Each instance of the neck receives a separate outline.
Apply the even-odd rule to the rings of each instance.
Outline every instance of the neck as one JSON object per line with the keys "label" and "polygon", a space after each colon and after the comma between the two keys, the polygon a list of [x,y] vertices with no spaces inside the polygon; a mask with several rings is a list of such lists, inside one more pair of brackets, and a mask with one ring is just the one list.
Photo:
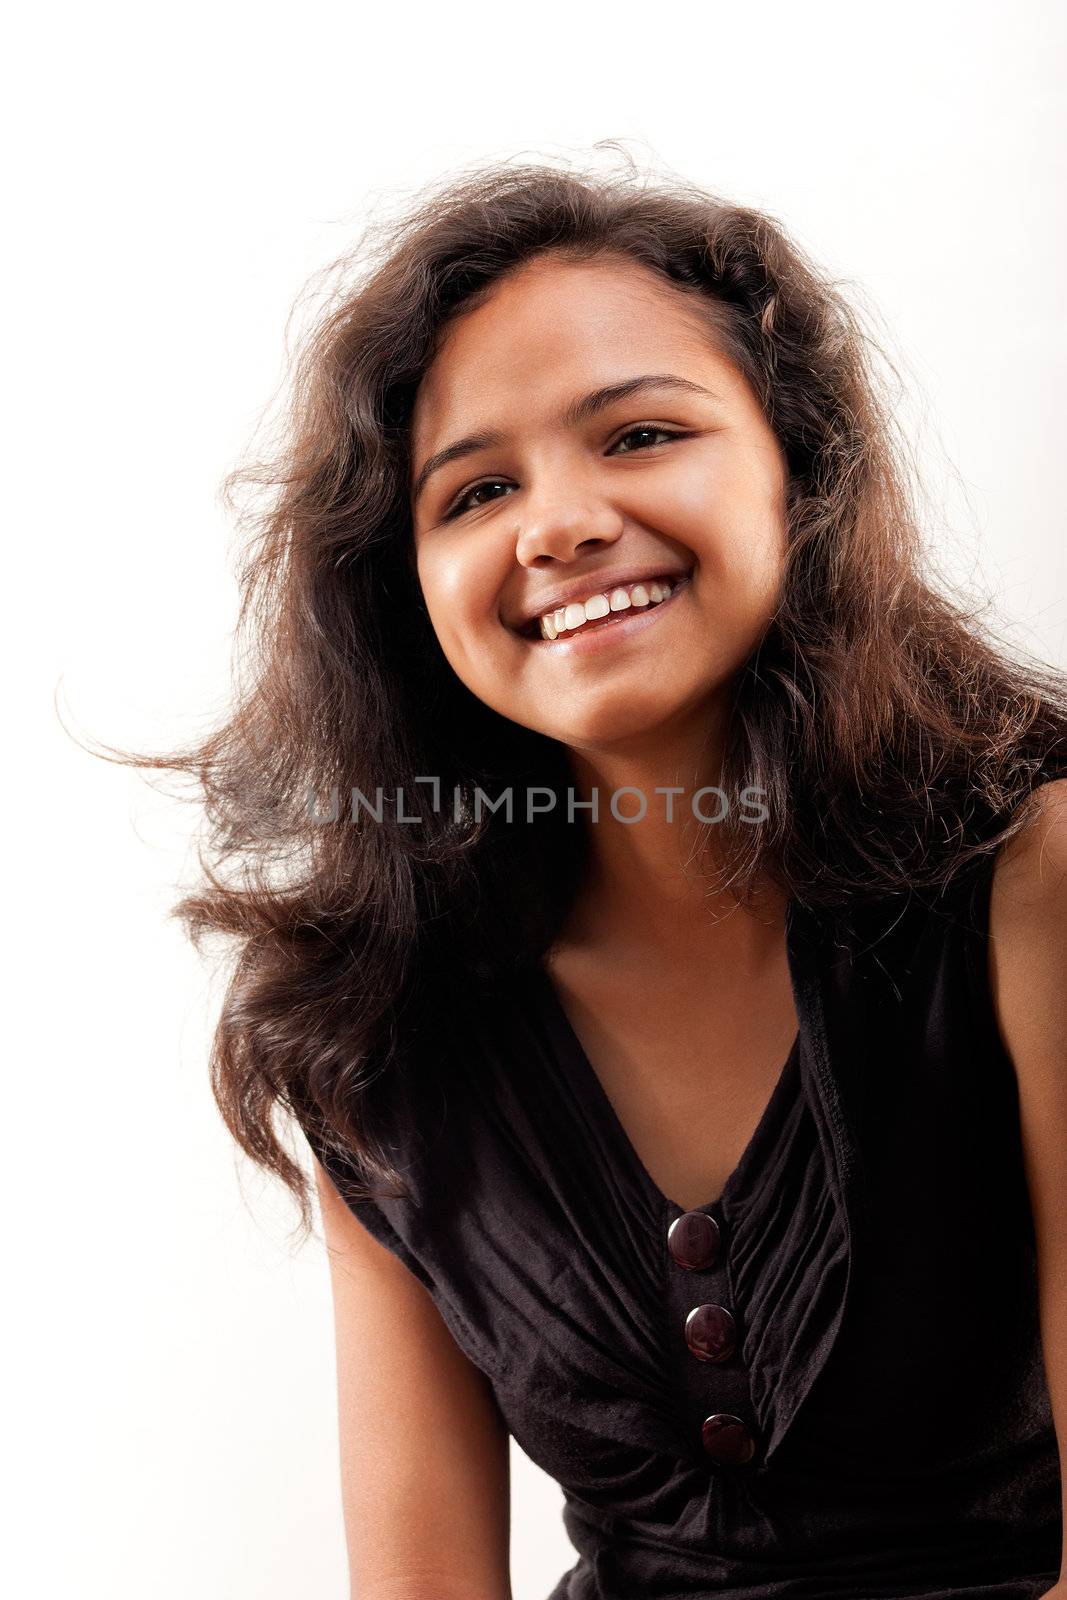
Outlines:
{"label": "neck", "polygon": [[[625,747],[571,748],[570,757],[576,799],[588,802],[597,791],[597,811],[584,810],[590,850],[588,873],[569,924],[569,940],[613,944],[653,943],[662,948],[685,948],[696,936],[707,942],[722,916],[720,937],[737,928],[735,902],[727,892],[715,888],[710,874],[723,863],[715,825],[694,814],[694,801],[703,818],[713,818],[728,804],[735,808],[740,797],[697,791],[719,785],[722,763],[722,733],[704,706],[699,719],[645,741],[627,741]],[[781,897],[768,887],[765,898],[769,911],[782,913]],[[621,789],[637,791],[619,794],[615,804],[623,822],[612,812],[612,795]]]}

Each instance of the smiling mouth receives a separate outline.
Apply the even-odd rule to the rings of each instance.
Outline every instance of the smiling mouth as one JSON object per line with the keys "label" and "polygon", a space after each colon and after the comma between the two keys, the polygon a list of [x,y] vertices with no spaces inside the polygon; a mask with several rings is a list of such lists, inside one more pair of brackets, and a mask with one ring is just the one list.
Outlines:
{"label": "smiling mouth", "polygon": [[562,644],[658,610],[670,605],[678,593],[688,586],[692,573],[691,567],[684,573],[666,575],[672,585],[672,591],[665,599],[640,606],[631,605],[617,611],[610,611],[605,617],[588,620],[576,628],[563,631],[553,641],[542,635],[540,615],[514,630],[519,636],[530,642],[542,645]]}

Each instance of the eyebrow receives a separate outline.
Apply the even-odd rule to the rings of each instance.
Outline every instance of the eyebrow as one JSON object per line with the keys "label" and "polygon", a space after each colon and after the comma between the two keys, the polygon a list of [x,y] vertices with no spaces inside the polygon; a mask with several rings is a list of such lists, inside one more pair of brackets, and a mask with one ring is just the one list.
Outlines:
{"label": "eyebrow", "polygon": [[[670,373],[641,375],[599,388],[570,403],[560,416],[560,423],[566,428],[573,428],[618,401],[655,388],[703,395],[716,400],[722,398],[705,387],[689,379]],[[498,431],[481,431],[457,440],[429,457],[421,469],[413,487],[412,505],[417,503],[429,479],[433,474],[452,462],[489,447],[505,444],[508,436]]]}

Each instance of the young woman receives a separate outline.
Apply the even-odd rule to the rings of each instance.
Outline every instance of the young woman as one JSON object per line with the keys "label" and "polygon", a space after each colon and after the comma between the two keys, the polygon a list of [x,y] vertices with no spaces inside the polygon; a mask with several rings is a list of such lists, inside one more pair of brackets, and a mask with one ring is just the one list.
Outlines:
{"label": "young woman", "polygon": [[928,577],[901,451],[855,315],[775,221],[684,184],[504,165],[441,187],[379,237],[305,343],[283,452],[243,479],[275,486],[244,571],[244,613],[258,647],[231,721],[183,763],[205,784],[217,861],[205,888],[179,906],[191,929],[232,934],[241,951],[217,1033],[212,1084],[242,1149],[290,1185],[309,1221],[307,1182],[271,1120],[280,1107],[310,1139],[335,1292],[344,1499],[353,1595],[362,1600],[506,1600],[508,1575],[508,1433],[558,1481],[577,1558],[552,1599],[1061,1595],[1061,1437],[1067,1438],[1067,686],[1056,672],[994,647],[973,617]]}

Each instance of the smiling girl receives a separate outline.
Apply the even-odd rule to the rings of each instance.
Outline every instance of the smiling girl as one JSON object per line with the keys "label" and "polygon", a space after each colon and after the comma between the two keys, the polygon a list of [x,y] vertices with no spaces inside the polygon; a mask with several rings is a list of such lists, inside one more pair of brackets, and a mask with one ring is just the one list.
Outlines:
{"label": "smiling girl", "polygon": [[[928,579],[907,478],[855,315],[774,220],[684,184],[504,165],[468,175],[425,196],[338,294],[304,345],[283,454],[247,477],[276,486],[242,576],[257,665],[227,725],[183,763],[203,778],[217,855],[215,877],[178,908],[191,927],[233,934],[240,952],[215,1039],[212,1084],[241,1148],[289,1184],[309,1222],[308,1183],[273,1126],[282,1109],[309,1138],[334,1287],[344,1501],[352,1592],[360,1600],[508,1600],[508,1434],[562,1486],[576,1560],[552,1600],[796,1597],[1030,1597],[1060,1591],[1062,1474],[1056,1433],[1067,1439],[1067,687],[1061,674],[996,649],[966,610]],[[307,805],[334,792],[353,806]]]}

